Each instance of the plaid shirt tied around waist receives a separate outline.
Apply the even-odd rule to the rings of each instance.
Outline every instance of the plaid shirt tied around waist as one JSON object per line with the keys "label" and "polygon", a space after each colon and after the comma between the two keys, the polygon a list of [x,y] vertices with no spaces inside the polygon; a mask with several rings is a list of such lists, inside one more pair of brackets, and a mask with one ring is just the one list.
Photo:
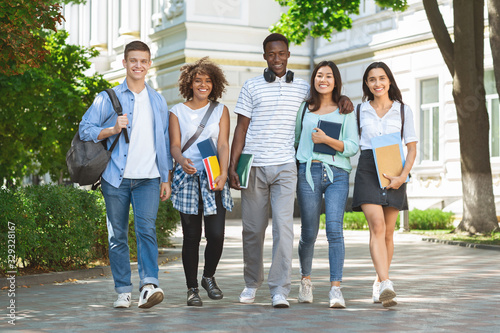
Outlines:
{"label": "plaid shirt tied around waist", "polygon": [[[204,215],[215,215],[217,212],[215,197],[215,192],[209,189],[208,179],[204,170],[203,170],[191,175],[184,172],[181,166],[177,164],[174,170],[172,182],[172,189],[171,200],[174,208],[185,214],[197,215],[199,211],[199,187],[201,183],[201,191],[203,203]],[[234,205],[230,192],[228,182],[226,182],[222,191],[222,203],[226,210],[231,211]]]}

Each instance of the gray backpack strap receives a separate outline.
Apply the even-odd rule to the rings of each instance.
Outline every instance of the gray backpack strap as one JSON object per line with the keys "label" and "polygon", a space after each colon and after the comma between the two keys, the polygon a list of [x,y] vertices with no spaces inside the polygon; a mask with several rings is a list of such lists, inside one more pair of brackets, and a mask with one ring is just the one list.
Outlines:
{"label": "gray backpack strap", "polygon": [[204,129],[214,109],[218,106],[219,102],[211,102],[211,103],[203,118],[198,127],[197,130],[193,136],[188,140],[184,146],[181,151],[181,153],[185,152],[197,139]]}

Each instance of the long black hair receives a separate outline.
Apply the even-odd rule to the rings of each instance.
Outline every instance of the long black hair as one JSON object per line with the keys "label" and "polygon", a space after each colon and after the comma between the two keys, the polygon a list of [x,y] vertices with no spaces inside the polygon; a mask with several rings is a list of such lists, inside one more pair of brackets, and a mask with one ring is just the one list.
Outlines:
{"label": "long black hair", "polygon": [[392,72],[388,66],[383,62],[374,62],[368,66],[364,73],[362,86],[363,92],[363,96],[362,101],[370,100],[374,100],[374,96],[371,92],[366,82],[370,71],[375,68],[380,68],[384,70],[390,82],[390,86],[388,92],[390,100],[399,102],[403,105],[402,95],[400,90],[397,85]]}
{"label": "long black hair", "polygon": [[306,101],[309,105],[313,105],[315,107],[310,111],[314,112],[320,108],[320,99],[319,94],[315,87],[315,78],[320,68],[327,66],[331,68],[333,73],[335,86],[332,92],[332,98],[335,103],[338,103],[340,99],[342,87],[342,81],[339,69],[332,61],[323,61],[317,64],[311,76],[310,88],[310,92],[308,100]]}

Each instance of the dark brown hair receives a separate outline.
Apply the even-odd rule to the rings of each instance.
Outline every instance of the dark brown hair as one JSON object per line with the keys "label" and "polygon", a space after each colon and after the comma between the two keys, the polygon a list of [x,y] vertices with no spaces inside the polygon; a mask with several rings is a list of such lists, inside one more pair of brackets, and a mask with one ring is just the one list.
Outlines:
{"label": "dark brown hair", "polygon": [[148,52],[150,60],[151,60],[151,52],[149,47],[148,46],[148,45],[141,41],[133,41],[126,45],[124,52],[124,59],[127,60],[128,54],[131,51],[144,51]]}
{"label": "dark brown hair", "polygon": [[322,61],[315,67],[311,76],[310,87],[310,92],[308,100],[306,101],[308,104],[313,106],[312,112],[313,112],[319,109],[321,104],[319,94],[315,87],[315,78],[320,68],[327,66],[331,68],[333,73],[335,86],[332,92],[332,98],[335,103],[338,103],[340,99],[342,87],[342,81],[339,69],[332,61]]}
{"label": "dark brown hair", "polygon": [[390,85],[388,93],[389,95],[389,99],[393,101],[397,101],[403,104],[402,95],[400,90],[397,85],[392,72],[388,66],[383,62],[374,62],[367,67],[363,76],[363,81],[362,86],[363,92],[363,96],[362,101],[370,100],[374,100],[374,96],[371,92],[366,82],[369,74],[370,70],[377,68],[382,68],[385,72],[390,82]]}
{"label": "dark brown hair", "polygon": [[218,65],[210,61],[208,57],[204,57],[193,63],[184,65],[180,68],[181,73],[178,81],[180,94],[187,100],[189,100],[193,98],[192,82],[197,74],[201,74],[208,75],[212,82],[212,90],[208,98],[209,100],[214,101],[222,97],[223,92],[225,91],[225,87],[228,83],[222,70]]}

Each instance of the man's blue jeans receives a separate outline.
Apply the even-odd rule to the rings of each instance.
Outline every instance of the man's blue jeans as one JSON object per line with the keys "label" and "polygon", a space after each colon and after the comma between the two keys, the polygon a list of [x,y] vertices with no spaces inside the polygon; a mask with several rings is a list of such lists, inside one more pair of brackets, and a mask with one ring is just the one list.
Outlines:
{"label": "man's blue jeans", "polygon": [[[329,247],[330,281],[342,281],[342,276],[344,263],[345,251],[343,232],[343,218],[349,187],[349,173],[342,169],[322,163],[311,163],[311,173],[314,185],[314,192],[307,181],[305,173],[306,167],[306,163],[301,163],[299,167],[297,193],[298,203],[300,208],[301,220],[301,235],[299,243],[299,257],[302,277],[311,275],[314,246],[318,233],[323,193],[325,200],[326,231]],[[327,167],[331,168],[333,175],[333,181],[330,181],[326,172]]]}
{"label": "man's blue jeans", "polygon": [[117,293],[123,293],[132,292],[131,273],[128,240],[129,212],[130,204],[132,204],[137,244],[137,252],[138,270],[140,278],[140,287],[146,284],[153,284],[158,285],[158,249],[155,224],[159,205],[160,193],[160,181],[158,177],[153,179],[124,179],[118,189],[102,179],[102,189],[106,205],[110,263]]}

